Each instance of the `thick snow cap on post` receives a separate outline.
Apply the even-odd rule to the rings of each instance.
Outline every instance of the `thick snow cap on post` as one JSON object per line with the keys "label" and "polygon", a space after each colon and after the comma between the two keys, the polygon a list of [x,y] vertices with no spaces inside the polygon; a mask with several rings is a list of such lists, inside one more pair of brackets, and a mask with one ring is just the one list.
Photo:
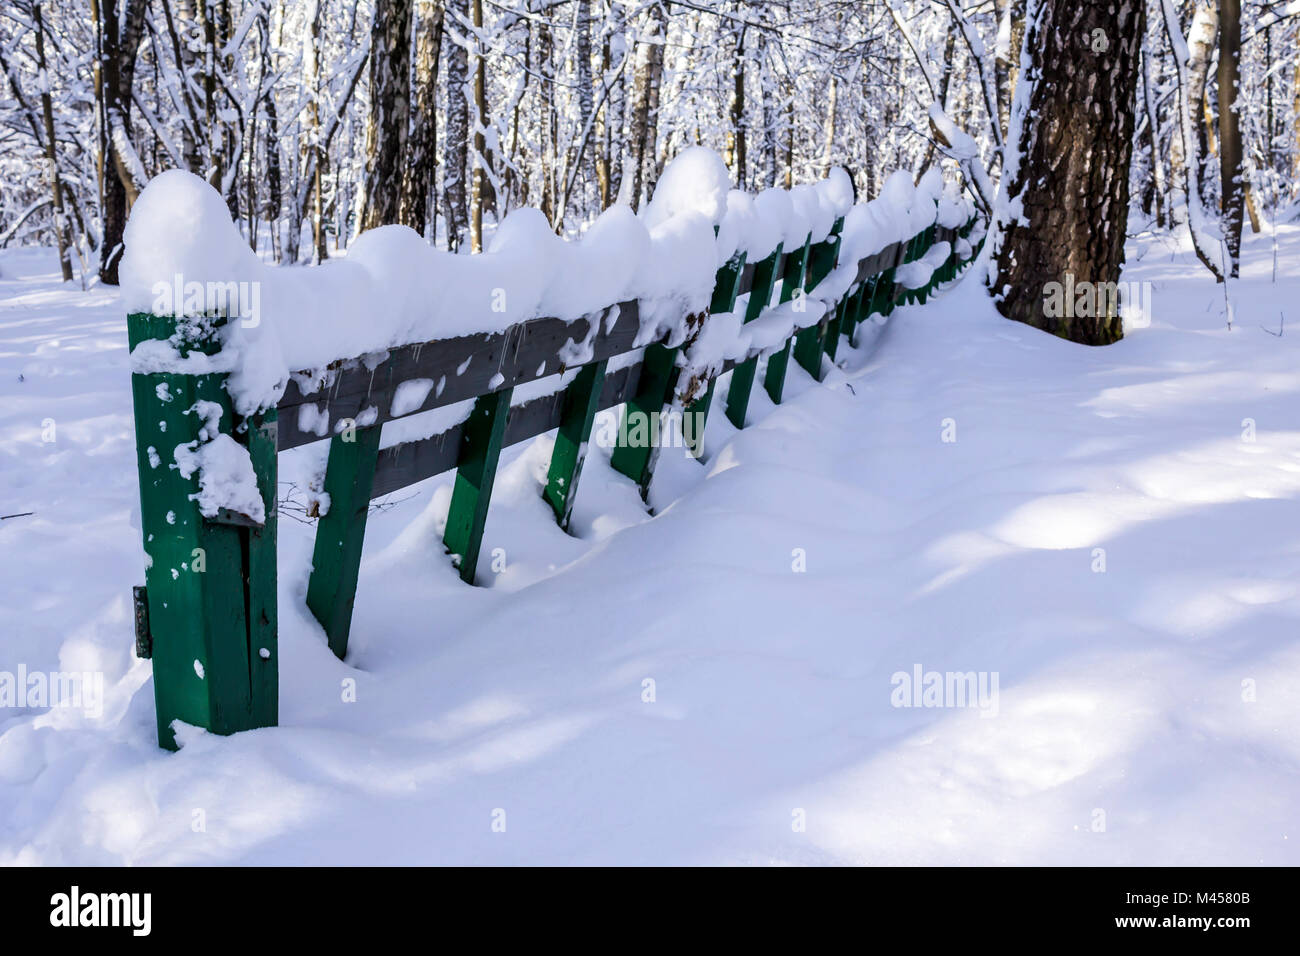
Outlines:
{"label": "thick snow cap on post", "polygon": [[[769,231],[771,245],[763,255],[770,254],[778,243],[784,243],[784,252],[791,251],[787,236],[787,232],[794,209],[789,193],[782,189],[770,188],[759,193],[754,200],[754,211],[764,225],[764,229]],[[799,241],[802,245],[802,236]]]}
{"label": "thick snow cap on post", "polygon": [[[167,314],[194,316],[232,307],[228,302],[215,300],[226,293],[216,283],[245,283],[256,279],[261,266],[245,240],[233,226],[227,206],[218,191],[198,176],[181,170],[170,170],[157,175],[138,197],[124,231],[124,252],[119,268],[120,292],[127,312],[151,312],[168,305]],[[174,295],[179,276],[182,294],[177,303],[164,302],[162,297]],[[184,283],[194,281],[203,285],[190,287],[195,295],[184,296]],[[248,303],[235,302],[233,308],[248,307]]]}
{"label": "thick snow cap on post", "polygon": [[[225,314],[219,356],[182,359],[170,342],[141,343],[131,356],[137,371],[224,371],[238,413],[248,414],[276,403],[292,371],[317,371],[339,360],[378,361],[389,348],[472,334],[500,332],[517,323],[546,315],[572,321],[623,301],[639,300],[641,327],[637,342],[681,343],[688,331],[687,319],[708,309],[718,268],[739,251],[754,263],[783,243],[786,253],[801,249],[807,236],[822,242],[838,217],[845,217],[841,260],[856,259],[910,237],[934,221],[943,181],[936,169],[915,189],[905,172],[889,177],[878,200],[854,206],[851,179],[837,167],[820,183],[750,195],[732,188],[726,164],[710,149],[692,146],[666,167],[647,206],[638,214],[619,204],[607,210],[575,241],[560,239],[539,210],[514,209],[501,221],[483,254],[455,254],[438,250],[406,226],[384,226],[358,235],[345,254],[313,267],[268,267],[252,253],[215,188],[187,171],[169,171],[153,179],[138,198],[126,228],[121,274],[123,302],[128,310],[177,315]],[[944,220],[958,218],[948,203]]]}
{"label": "thick snow cap on post", "polygon": [[830,169],[825,179],[816,184],[815,188],[823,205],[828,208],[833,220],[845,216],[854,204],[854,190],[852,182],[848,174],[843,168],[837,166]]}
{"label": "thick snow cap on post", "polygon": [[731,187],[730,174],[725,164],[717,153],[704,147],[694,146],[677,155],[664,170],[655,186],[653,195],[644,215],[647,226],[653,228],[682,213],[691,212],[701,213],[713,225],[720,224],[727,208],[727,197]]}

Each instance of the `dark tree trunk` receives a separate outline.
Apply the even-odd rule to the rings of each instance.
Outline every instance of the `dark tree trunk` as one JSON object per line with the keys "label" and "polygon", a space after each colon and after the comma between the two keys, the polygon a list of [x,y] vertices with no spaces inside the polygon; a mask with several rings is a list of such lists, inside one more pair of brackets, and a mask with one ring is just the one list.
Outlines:
{"label": "dark tree trunk", "polygon": [[[1030,84],[1028,117],[1014,130],[1009,148],[1020,163],[1009,169],[1002,206],[998,223],[994,293],[999,311],[1005,316],[1080,343],[1101,345],[1117,341],[1123,333],[1114,291],[1123,260],[1129,198],[1129,178],[1143,13],[1142,0],[1029,0],[1024,45],[1031,57],[1031,69],[1018,81]],[[1063,285],[1067,290],[1092,289],[1095,295],[1054,308],[1052,296]]]}
{"label": "dark tree trunk", "polygon": [[633,95],[628,126],[629,165],[628,172],[630,179],[629,200],[633,209],[639,209],[643,192],[647,196],[652,192],[655,179],[658,95],[662,76],[664,43],[667,31],[667,25],[662,7],[657,4],[647,10],[643,38],[636,53]]}
{"label": "dark tree trunk", "polygon": [[122,239],[130,203],[143,185],[135,182],[124,158],[117,149],[115,137],[128,138],[130,133],[131,92],[133,85],[136,54],[143,28],[145,0],[126,0],[119,21],[115,2],[104,2],[100,4],[103,43],[101,48],[103,104],[108,152],[106,165],[100,270],[101,281],[109,285],[118,285],[118,267],[122,253]]}
{"label": "dark tree trunk", "polygon": [[744,189],[747,184],[747,142],[745,116],[745,25],[739,22],[733,29],[734,39],[734,55],[732,59],[732,88],[729,110],[730,127],[727,138],[726,162],[738,187]]}
{"label": "dark tree trunk", "polygon": [[[468,54],[463,44],[453,39],[449,48],[446,66],[447,78],[446,134],[444,138],[443,191],[449,248],[457,251],[464,240],[468,225],[468,211],[465,172],[467,165],[469,126],[469,105],[466,93],[468,77]],[[450,18],[452,8],[463,18],[461,22],[452,21],[452,28],[461,34],[465,30],[461,24],[469,19],[468,0],[451,0],[447,14]]]}
{"label": "dark tree trunk", "polygon": [[416,27],[415,82],[412,129],[407,147],[408,153],[403,170],[406,180],[403,191],[399,221],[423,234],[428,224],[429,199],[435,176],[436,138],[436,99],[439,57],[442,40],[444,10],[442,0],[416,0],[417,23]]}
{"label": "dark tree trunk", "polygon": [[1242,137],[1237,107],[1240,89],[1241,17],[1241,0],[1220,0],[1220,29],[1218,75],[1219,141],[1221,184],[1221,204],[1224,236],[1230,260],[1229,267],[1232,278],[1238,276],[1243,217],[1243,198]]}
{"label": "dark tree trunk", "polygon": [[400,222],[402,190],[410,114],[410,34],[412,17],[411,0],[379,0],[375,14],[370,61],[370,123],[366,175],[367,210],[363,229]]}
{"label": "dark tree trunk", "polygon": [[495,195],[491,179],[492,158],[484,133],[489,120],[487,104],[486,55],[480,38],[483,25],[482,0],[471,0],[471,22],[474,28],[475,38],[474,73],[473,77],[474,121],[470,208],[470,223],[471,251],[482,252],[483,238],[483,212],[495,208]]}

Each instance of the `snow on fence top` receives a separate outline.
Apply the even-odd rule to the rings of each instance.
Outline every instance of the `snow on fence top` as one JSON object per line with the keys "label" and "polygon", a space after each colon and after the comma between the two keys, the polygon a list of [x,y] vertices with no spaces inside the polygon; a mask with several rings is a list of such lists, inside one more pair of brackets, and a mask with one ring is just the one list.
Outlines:
{"label": "snow on fence top", "polygon": [[[505,216],[483,255],[461,255],[436,250],[408,226],[387,225],[361,234],[342,257],[308,269],[267,266],[247,247],[218,192],[197,176],[175,169],[153,178],[135,204],[125,231],[120,287],[127,311],[187,317],[237,314],[248,318],[221,328],[222,349],[215,355],[182,354],[169,341],[143,341],[131,352],[134,371],[230,372],[227,384],[237,412],[246,415],[275,404],[293,373],[406,345],[475,333],[492,333],[540,316],[572,321],[623,301],[638,300],[640,325],[636,346],[655,341],[681,345],[687,335],[687,318],[707,311],[717,269],[742,252],[750,263],[767,256],[782,242],[786,251],[824,240],[842,216],[840,266],[811,293],[820,301],[832,302],[853,284],[859,260],[935,224],[956,228],[969,218],[974,209],[933,167],[914,187],[908,174],[897,172],[886,181],[879,197],[855,206],[849,175],[837,166],[819,183],[751,195],[731,188],[726,166],[712,150],[692,146],[666,167],[651,201],[639,215],[623,204],[609,208],[573,242],[556,236],[539,210],[521,207]],[[699,330],[691,364],[715,362],[753,345],[763,328],[750,322],[742,344],[736,316],[712,316],[716,328]]]}

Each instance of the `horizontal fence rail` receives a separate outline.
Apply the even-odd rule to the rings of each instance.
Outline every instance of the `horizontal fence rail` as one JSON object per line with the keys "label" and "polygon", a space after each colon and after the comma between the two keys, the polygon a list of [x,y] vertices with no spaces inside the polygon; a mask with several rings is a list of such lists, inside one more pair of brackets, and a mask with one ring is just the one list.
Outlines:
{"label": "horizontal fence rail", "polygon": [[[625,407],[610,463],[647,493],[659,450],[655,442],[633,440],[635,429],[678,409],[689,450],[698,455],[718,376],[733,373],[724,414],[742,429],[760,358],[768,357],[763,385],[774,403],[782,400],[790,357],[816,380],[861,322],[876,314],[887,316],[901,302],[923,302],[979,254],[982,237],[963,258],[956,250],[977,224],[974,216],[958,229],[935,226],[860,259],[853,279],[815,322],[703,368],[692,367],[686,354],[710,314],[732,312],[739,297],[750,295],[742,323],[758,322],[770,307],[811,295],[840,264],[842,218],[825,239],[748,263],[740,253],[719,269],[708,313],[687,317],[685,338],[677,331],[643,342],[639,302],[618,302],[579,319],[536,318],[490,334],[465,335],[389,349],[383,359],[360,357],[293,374],[275,408],[241,419],[223,388],[224,373],[134,372],[133,379],[147,585],[137,597],[137,647],[153,655],[159,744],[175,749],[177,721],[223,734],[277,722],[276,511],[277,453],[322,440],[330,442],[306,601],[339,659],[346,653],[370,501],[441,473],[456,470],[444,543],[462,578],[472,585],[501,449],[555,430],[556,439],[543,496],[566,529],[597,412]],[[212,440],[213,416],[252,460],[262,507],[249,514],[223,509],[207,514],[190,475],[159,463],[159,449]],[[151,338],[179,342],[180,354],[213,355],[218,348],[214,328],[195,330],[170,317],[135,312],[127,317],[132,347]],[[470,404],[464,418],[429,436],[381,446],[384,424],[460,403]],[[922,259],[941,242],[949,251],[917,289],[898,281],[899,269]],[[399,386],[417,378],[432,383],[418,407],[395,407]],[[515,389],[561,373],[569,376],[551,392],[513,402]]]}

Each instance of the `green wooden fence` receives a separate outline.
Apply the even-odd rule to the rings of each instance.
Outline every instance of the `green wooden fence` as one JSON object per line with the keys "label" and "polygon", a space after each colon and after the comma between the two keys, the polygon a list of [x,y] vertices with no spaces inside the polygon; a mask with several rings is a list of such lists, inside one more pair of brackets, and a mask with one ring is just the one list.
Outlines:
{"label": "green wooden fence", "polygon": [[[472,585],[501,449],[555,429],[557,436],[543,496],[567,528],[597,410],[623,405],[623,424],[610,463],[647,493],[658,450],[656,443],[636,440],[628,422],[682,411],[684,433],[698,452],[718,375],[733,373],[724,413],[742,429],[762,350],[725,362],[707,381],[682,382],[681,346],[649,343],[639,360],[610,371],[610,359],[636,351],[639,305],[631,300],[573,322],[540,317],[498,333],[465,336],[393,349],[377,367],[357,360],[334,363],[324,389],[305,393],[293,377],[277,406],[249,419],[235,414],[221,373],[135,372],[132,377],[147,585],[136,593],[137,649],[153,658],[159,745],[175,750],[175,720],[222,734],[277,724],[278,680],[276,572],[277,452],[324,439],[304,423],[334,421],[324,485],[329,505],[318,523],[306,601],[339,659],[346,654],[369,505],[375,498],[453,468],[457,471],[443,543],[464,580]],[[979,250],[960,260],[954,249],[922,289],[899,288],[896,267],[922,257],[933,244],[970,235],[975,218],[957,230],[934,226],[859,261],[855,280],[818,322],[801,330],[768,355],[764,387],[777,404],[783,396],[790,356],[817,381],[823,377],[825,355],[833,362],[842,336],[852,338],[859,323],[873,314],[888,315],[900,302],[924,302],[937,286],[952,281]],[[249,451],[266,513],[260,519],[223,510],[210,518],[200,513],[193,480],[164,462],[158,450],[207,439],[210,422],[191,411],[200,400],[221,408],[220,429]],[[754,321],[773,299],[782,304],[814,290],[839,263],[841,218],[826,238],[749,263],[739,254],[718,270],[710,313],[730,312],[738,296],[750,293],[743,321]],[[203,322],[139,313],[127,316],[131,349],[150,339],[170,340],[182,355],[216,353],[222,317]],[[384,421],[473,398],[470,416],[437,435],[380,449]],[[512,405],[514,386],[565,371],[562,348],[569,341],[591,341],[589,357],[562,391]],[[391,402],[398,383],[417,376],[446,382],[418,408],[394,417]]]}

